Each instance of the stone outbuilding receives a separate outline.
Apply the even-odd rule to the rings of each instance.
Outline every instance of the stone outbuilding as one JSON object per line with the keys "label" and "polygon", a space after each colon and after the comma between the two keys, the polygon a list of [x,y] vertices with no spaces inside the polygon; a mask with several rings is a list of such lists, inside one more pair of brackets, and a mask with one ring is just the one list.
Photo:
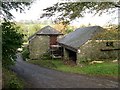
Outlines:
{"label": "stone outbuilding", "polygon": [[60,35],[62,35],[60,32],[50,26],[47,26],[41,29],[33,35],[29,37],[29,48],[30,56],[29,54],[30,59],[37,59],[41,58],[41,57],[44,53],[48,52],[48,51],[51,47],[53,45],[57,45],[57,37]]}
{"label": "stone outbuilding", "polygon": [[96,35],[100,32],[104,30],[102,27],[98,26],[91,26],[89,27],[85,27],[76,29],[75,31],[70,33],[59,40],[58,41],[59,44],[62,48],[63,46],[63,54],[64,52],[63,57],[63,59],[71,60],[75,62],[76,64],[77,62],[80,58],[81,51],[80,47],[84,45]]}

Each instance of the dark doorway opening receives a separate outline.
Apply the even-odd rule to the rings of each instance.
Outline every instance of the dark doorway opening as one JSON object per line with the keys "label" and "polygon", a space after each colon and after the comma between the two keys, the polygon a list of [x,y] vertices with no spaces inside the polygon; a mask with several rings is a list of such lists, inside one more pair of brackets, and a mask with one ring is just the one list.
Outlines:
{"label": "dark doorway opening", "polygon": [[71,50],[67,49],[66,49],[68,54],[69,60],[71,60],[75,63],[76,63],[77,57],[77,53]]}
{"label": "dark doorway opening", "polygon": [[51,35],[50,38],[50,45],[57,45],[57,35]]}

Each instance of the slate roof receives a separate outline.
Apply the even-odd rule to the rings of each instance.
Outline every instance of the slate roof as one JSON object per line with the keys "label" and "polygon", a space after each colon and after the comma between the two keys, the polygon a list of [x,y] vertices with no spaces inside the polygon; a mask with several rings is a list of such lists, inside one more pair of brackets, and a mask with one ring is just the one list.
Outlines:
{"label": "slate roof", "polygon": [[64,37],[59,40],[58,41],[59,44],[67,47],[71,47],[68,49],[72,48],[76,50],[82,45],[94,36],[94,35],[103,30],[103,28],[99,26],[91,26],[89,27],[79,28],[75,30],[75,31],[70,33]]}
{"label": "slate roof", "polygon": [[62,35],[62,33],[61,33],[55,29],[50,26],[47,26],[43,27],[43,28],[39,30],[27,39],[29,40],[29,41],[37,35]]}
{"label": "slate roof", "polygon": [[37,35],[61,35],[61,33],[55,29],[49,26],[47,26],[38,31]]}

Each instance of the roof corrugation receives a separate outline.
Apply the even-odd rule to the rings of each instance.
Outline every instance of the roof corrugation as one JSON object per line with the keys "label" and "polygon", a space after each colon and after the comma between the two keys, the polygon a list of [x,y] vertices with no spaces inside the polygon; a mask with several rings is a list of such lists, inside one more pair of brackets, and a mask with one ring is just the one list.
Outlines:
{"label": "roof corrugation", "polygon": [[92,27],[88,27],[80,28],[76,29],[75,31],[70,33],[64,37],[59,40],[58,39],[58,43],[66,46],[71,47],[75,49],[77,49],[86,42],[90,39],[92,38],[92,36],[103,30],[103,28],[99,26],[90,26]]}

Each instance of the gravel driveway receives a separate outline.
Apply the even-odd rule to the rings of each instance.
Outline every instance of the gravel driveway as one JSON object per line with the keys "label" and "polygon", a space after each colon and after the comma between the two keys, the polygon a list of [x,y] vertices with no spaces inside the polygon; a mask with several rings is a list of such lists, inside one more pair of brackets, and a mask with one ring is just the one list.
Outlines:
{"label": "gravel driveway", "polygon": [[16,65],[11,69],[14,71],[27,82],[28,82],[30,86],[28,87],[31,88],[117,88],[118,86],[118,82],[106,79],[95,77],[90,77],[82,75],[72,74],[61,72],[45,68],[41,67],[40,67],[36,65],[31,64],[24,61],[23,60],[20,54],[17,54],[17,60]]}

